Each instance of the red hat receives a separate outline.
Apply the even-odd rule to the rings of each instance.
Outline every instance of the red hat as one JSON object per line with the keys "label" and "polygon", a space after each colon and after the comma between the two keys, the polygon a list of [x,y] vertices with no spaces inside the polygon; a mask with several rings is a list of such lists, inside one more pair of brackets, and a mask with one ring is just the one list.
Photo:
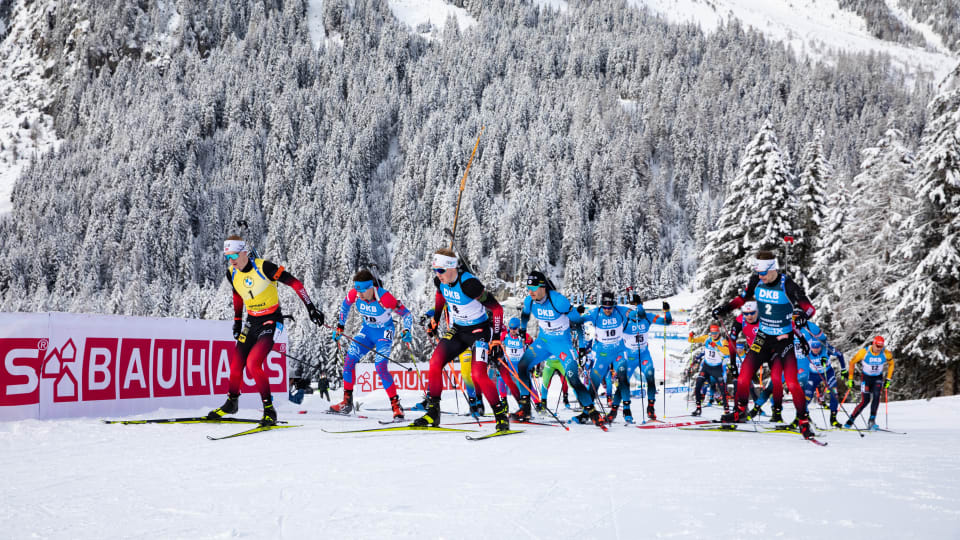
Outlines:
{"label": "red hat", "polygon": [[709,326],[709,333],[718,332],[720,331],[719,326],[717,325],[713,324]]}
{"label": "red hat", "polygon": [[885,344],[885,341],[883,337],[878,335],[873,340],[873,345],[878,348],[883,348]]}

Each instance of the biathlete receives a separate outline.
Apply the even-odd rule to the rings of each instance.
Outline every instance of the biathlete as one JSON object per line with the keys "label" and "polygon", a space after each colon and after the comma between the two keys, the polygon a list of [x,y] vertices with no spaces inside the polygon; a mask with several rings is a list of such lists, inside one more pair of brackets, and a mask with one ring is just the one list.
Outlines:
{"label": "biathlete", "polygon": [[518,374],[523,384],[519,385],[521,394],[521,406],[516,415],[530,418],[530,401],[529,390],[532,386],[530,373],[534,367],[553,356],[563,363],[566,376],[583,408],[583,412],[579,417],[575,417],[578,421],[591,420],[598,426],[603,426],[603,418],[595,409],[592,395],[579,376],[578,356],[572,343],[571,322],[578,323],[582,318],[579,312],[575,310],[568,299],[549,285],[545,275],[536,271],[528,275],[527,280],[528,295],[524,301],[521,316],[522,327],[521,334],[525,335],[530,316],[536,317],[539,325],[538,336],[531,347],[525,353],[518,366]]}
{"label": "biathlete", "polygon": [[700,416],[702,412],[702,401],[704,392],[704,383],[711,385],[715,384],[722,396],[724,412],[728,412],[728,399],[724,369],[724,360],[730,361],[731,356],[728,346],[728,341],[721,338],[719,325],[710,325],[707,335],[695,336],[692,331],[688,337],[688,343],[702,343],[704,348],[697,356],[702,356],[702,363],[696,382],[694,393],[696,401],[696,407],[690,416]]}
{"label": "biathlete", "polygon": [[[613,292],[603,292],[601,296],[600,305],[587,312],[583,317],[583,321],[592,323],[594,330],[594,337],[592,347],[594,358],[593,366],[590,372],[591,392],[595,395],[598,388],[608,380],[612,368],[619,365],[625,364],[626,352],[623,344],[624,332],[629,311],[626,307],[617,305]],[[611,400],[611,408],[604,420],[609,423],[616,418],[617,410],[613,405]],[[608,386],[607,394],[611,397],[612,391]],[[630,406],[628,400],[625,407]],[[623,373],[626,377],[626,367]]]}
{"label": "biathlete", "polygon": [[821,339],[826,336],[818,338],[812,337],[806,328],[802,331],[809,350],[805,354],[809,363],[809,377],[805,385],[805,393],[808,403],[816,396],[820,388],[829,396],[830,418],[829,423],[830,427],[842,427],[837,419],[838,401],[837,378],[834,369],[830,361],[830,357],[836,357],[840,363],[842,376],[848,375],[843,354]]}
{"label": "biathlete", "polygon": [[378,282],[369,270],[364,269],[357,272],[353,277],[354,284],[345,297],[340,307],[337,326],[333,331],[332,338],[336,342],[342,337],[346,323],[352,308],[355,304],[362,321],[362,327],[350,343],[345,357],[343,375],[344,390],[342,402],[330,407],[331,412],[342,414],[349,414],[354,408],[353,398],[355,364],[369,353],[375,354],[375,369],[390,400],[394,418],[399,420],[404,418],[404,412],[391,374],[388,368],[388,362],[396,330],[393,315],[398,315],[401,319],[402,330],[400,336],[404,344],[412,343],[412,317],[407,308]]}
{"label": "biathlete", "polygon": [[498,347],[491,351],[491,345],[502,332],[502,307],[492,295],[487,292],[481,282],[469,272],[460,268],[459,261],[453,251],[445,248],[436,251],[433,256],[432,267],[435,273],[434,284],[436,289],[434,314],[430,321],[431,334],[435,336],[443,306],[448,306],[451,325],[439,340],[430,361],[428,387],[427,413],[414,421],[412,425],[420,427],[440,425],[440,401],[443,389],[442,374],[445,365],[468,349],[472,349],[471,375],[474,384],[492,406],[498,431],[509,430],[507,402],[499,397],[495,383],[488,377],[488,361],[492,355],[502,354]]}
{"label": "biathlete", "polygon": [[[894,368],[894,361],[892,353],[885,346],[885,339],[881,336],[876,336],[870,345],[859,350],[850,361],[849,369],[848,386],[852,387],[855,365],[862,360],[861,400],[844,426],[850,428],[856,418],[869,403],[871,406],[867,427],[871,430],[880,429],[876,424],[876,416],[880,400],[880,394],[883,389],[890,387]],[[888,368],[884,376],[884,367]]]}
{"label": "biathlete", "polygon": [[[713,316],[718,319],[727,313],[742,306],[750,296],[756,298],[760,315],[758,332],[747,354],[738,377],[736,405],[733,411],[722,416],[722,422],[735,423],[747,421],[748,387],[752,378],[764,362],[770,362],[774,390],[782,385],[781,372],[791,392],[796,410],[799,430],[806,439],[815,436],[809,421],[805,396],[797,378],[797,361],[793,337],[796,328],[803,328],[816,311],[801,287],[789,277],[779,272],[775,256],[770,251],[761,251],[756,254],[754,268],[757,273],[750,278],[742,294],[712,310]],[[775,402],[775,407],[782,405]]]}
{"label": "biathlete", "polygon": [[[232,286],[234,314],[233,335],[237,342],[230,358],[230,370],[227,399],[222,406],[208,413],[207,419],[215,420],[237,412],[244,366],[253,377],[263,405],[263,415],[259,423],[264,426],[276,425],[277,414],[272,402],[272,396],[267,375],[263,372],[263,365],[273,347],[275,338],[283,328],[277,281],[293,288],[306,307],[310,320],[319,326],[324,324],[324,316],[312,302],[302,283],[283,268],[268,260],[249,257],[247,244],[240,236],[232,235],[223,244],[223,255],[228,265],[226,276]],[[246,326],[242,326],[244,307],[247,313]]]}
{"label": "biathlete", "polygon": [[630,301],[634,307],[628,313],[623,339],[626,356],[615,368],[618,382],[618,386],[613,398],[611,410],[623,402],[625,420],[629,423],[634,422],[630,406],[630,377],[639,368],[646,382],[647,402],[646,415],[651,420],[656,420],[655,407],[657,390],[656,386],[654,364],[649,351],[650,338],[649,333],[652,326],[656,324],[668,326],[673,322],[669,303],[662,302],[663,316],[649,314],[645,311],[640,296],[635,294]]}

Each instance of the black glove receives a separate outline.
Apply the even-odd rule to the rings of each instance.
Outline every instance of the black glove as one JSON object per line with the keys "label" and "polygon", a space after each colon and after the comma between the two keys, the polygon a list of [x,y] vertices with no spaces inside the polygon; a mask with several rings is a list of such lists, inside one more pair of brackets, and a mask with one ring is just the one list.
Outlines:
{"label": "black glove", "polygon": [[238,339],[241,334],[242,330],[242,319],[235,319],[233,326],[233,336],[235,340]]}
{"label": "black glove", "polygon": [[311,303],[307,305],[307,309],[309,317],[312,322],[318,326],[323,326],[325,319],[323,313],[318,310],[315,305]]}
{"label": "black glove", "polygon": [[845,380],[848,379],[849,374],[848,369],[845,368],[840,371],[841,377],[841,378]]}
{"label": "black glove", "polygon": [[799,308],[796,308],[793,313],[794,317],[794,321],[797,328],[801,328],[805,326],[809,320],[806,312]]}
{"label": "black glove", "polygon": [[519,331],[519,337],[523,340],[527,339],[526,338],[526,329],[522,328],[520,328]]}
{"label": "black glove", "polygon": [[670,306],[668,302],[664,301],[662,304],[662,310],[665,312],[670,311]]}
{"label": "black glove", "polygon": [[711,314],[714,318],[719,320],[722,316],[729,312],[729,307],[725,304],[714,308],[711,312]]}
{"label": "black glove", "polygon": [[439,323],[435,319],[430,318],[427,323],[426,332],[429,337],[433,338],[437,337]]}

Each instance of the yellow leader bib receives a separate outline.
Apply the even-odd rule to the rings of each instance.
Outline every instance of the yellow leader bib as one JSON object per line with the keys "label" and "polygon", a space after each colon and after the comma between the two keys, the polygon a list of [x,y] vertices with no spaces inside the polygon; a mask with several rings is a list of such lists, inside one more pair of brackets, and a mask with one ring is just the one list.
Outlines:
{"label": "yellow leader bib", "polygon": [[252,263],[252,270],[245,272],[233,270],[232,280],[233,287],[242,298],[248,314],[252,316],[260,316],[274,313],[279,307],[278,289],[275,281],[267,278],[260,269],[263,263],[263,259],[255,259]]}

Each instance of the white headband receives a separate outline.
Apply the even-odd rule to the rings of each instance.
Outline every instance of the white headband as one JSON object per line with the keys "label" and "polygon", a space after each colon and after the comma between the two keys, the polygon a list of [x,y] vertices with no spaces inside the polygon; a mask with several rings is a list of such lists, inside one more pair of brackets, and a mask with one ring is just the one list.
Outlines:
{"label": "white headband", "polygon": [[746,301],[741,308],[741,311],[752,312],[757,312],[758,308],[756,301]]}
{"label": "white headband", "polygon": [[224,243],[224,253],[235,252],[247,251],[246,243],[242,240],[225,240]]}
{"label": "white headband", "polygon": [[756,259],[754,268],[758,272],[763,272],[773,270],[777,270],[778,268],[777,259],[764,260]]}
{"label": "white headband", "polygon": [[447,269],[456,268],[458,265],[458,261],[456,257],[452,257],[437,253],[433,254],[433,260],[432,264],[433,268],[440,268]]}

